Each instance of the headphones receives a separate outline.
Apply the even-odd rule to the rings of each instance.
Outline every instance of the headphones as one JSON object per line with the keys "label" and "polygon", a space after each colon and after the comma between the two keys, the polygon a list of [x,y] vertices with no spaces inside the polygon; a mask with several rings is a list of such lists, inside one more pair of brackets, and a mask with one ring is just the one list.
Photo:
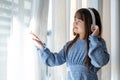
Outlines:
{"label": "headphones", "polygon": [[93,31],[93,26],[97,25],[96,24],[95,16],[94,12],[90,9],[87,10],[90,12],[90,13],[92,17],[92,21],[91,30],[93,33],[94,29]]}

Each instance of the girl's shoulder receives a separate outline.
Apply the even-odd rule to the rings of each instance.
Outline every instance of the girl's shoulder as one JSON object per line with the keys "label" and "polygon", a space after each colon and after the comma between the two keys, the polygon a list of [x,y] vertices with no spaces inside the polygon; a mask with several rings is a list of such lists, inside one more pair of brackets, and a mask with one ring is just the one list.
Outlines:
{"label": "girl's shoulder", "polygon": [[71,40],[70,40],[66,42],[65,45],[66,46],[68,46],[71,42]]}

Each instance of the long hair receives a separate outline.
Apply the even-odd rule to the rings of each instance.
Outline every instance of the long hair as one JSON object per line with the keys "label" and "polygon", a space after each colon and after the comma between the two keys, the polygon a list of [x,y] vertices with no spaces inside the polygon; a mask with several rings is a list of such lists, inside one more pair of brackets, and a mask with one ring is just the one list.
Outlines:
{"label": "long hair", "polygon": [[[86,49],[87,51],[87,55],[85,60],[85,64],[89,67],[91,65],[90,58],[88,56],[89,49],[89,45],[90,41],[89,42],[89,37],[92,33],[91,28],[92,21],[92,17],[88,9],[84,8],[80,8],[82,9],[77,10],[74,17],[75,18],[82,19],[80,20],[84,21],[85,25],[85,33],[84,40],[85,40],[87,45]],[[93,8],[88,8],[92,10],[95,16],[96,24],[96,26],[97,24],[99,28],[99,32],[98,36],[101,37],[102,32],[102,28],[100,16],[97,10]],[[66,50],[67,55],[69,51],[69,50],[75,42],[76,42],[80,35],[73,32],[73,33],[75,37],[73,40],[71,40],[69,45],[68,46]]]}

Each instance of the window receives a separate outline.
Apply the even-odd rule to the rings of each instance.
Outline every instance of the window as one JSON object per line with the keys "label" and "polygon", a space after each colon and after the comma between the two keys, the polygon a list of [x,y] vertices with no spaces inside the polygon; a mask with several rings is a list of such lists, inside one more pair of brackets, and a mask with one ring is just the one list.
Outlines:
{"label": "window", "polygon": [[[17,16],[18,18],[19,14],[20,9],[23,9],[24,13],[23,14],[24,16],[23,17],[24,23],[27,27],[30,19],[31,0],[0,0],[0,80],[7,80],[7,55],[8,57],[7,49],[7,45],[9,44],[7,44],[10,37],[10,34],[12,34],[13,26],[13,16]],[[24,7],[21,7],[22,6]]]}

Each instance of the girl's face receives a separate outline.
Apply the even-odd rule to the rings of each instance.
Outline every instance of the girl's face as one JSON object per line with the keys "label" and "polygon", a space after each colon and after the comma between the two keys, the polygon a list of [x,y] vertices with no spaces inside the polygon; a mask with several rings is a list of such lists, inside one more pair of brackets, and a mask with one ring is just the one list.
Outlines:
{"label": "girl's face", "polygon": [[80,35],[81,34],[85,34],[85,26],[84,21],[80,20],[82,19],[74,18],[73,27],[73,32]]}

